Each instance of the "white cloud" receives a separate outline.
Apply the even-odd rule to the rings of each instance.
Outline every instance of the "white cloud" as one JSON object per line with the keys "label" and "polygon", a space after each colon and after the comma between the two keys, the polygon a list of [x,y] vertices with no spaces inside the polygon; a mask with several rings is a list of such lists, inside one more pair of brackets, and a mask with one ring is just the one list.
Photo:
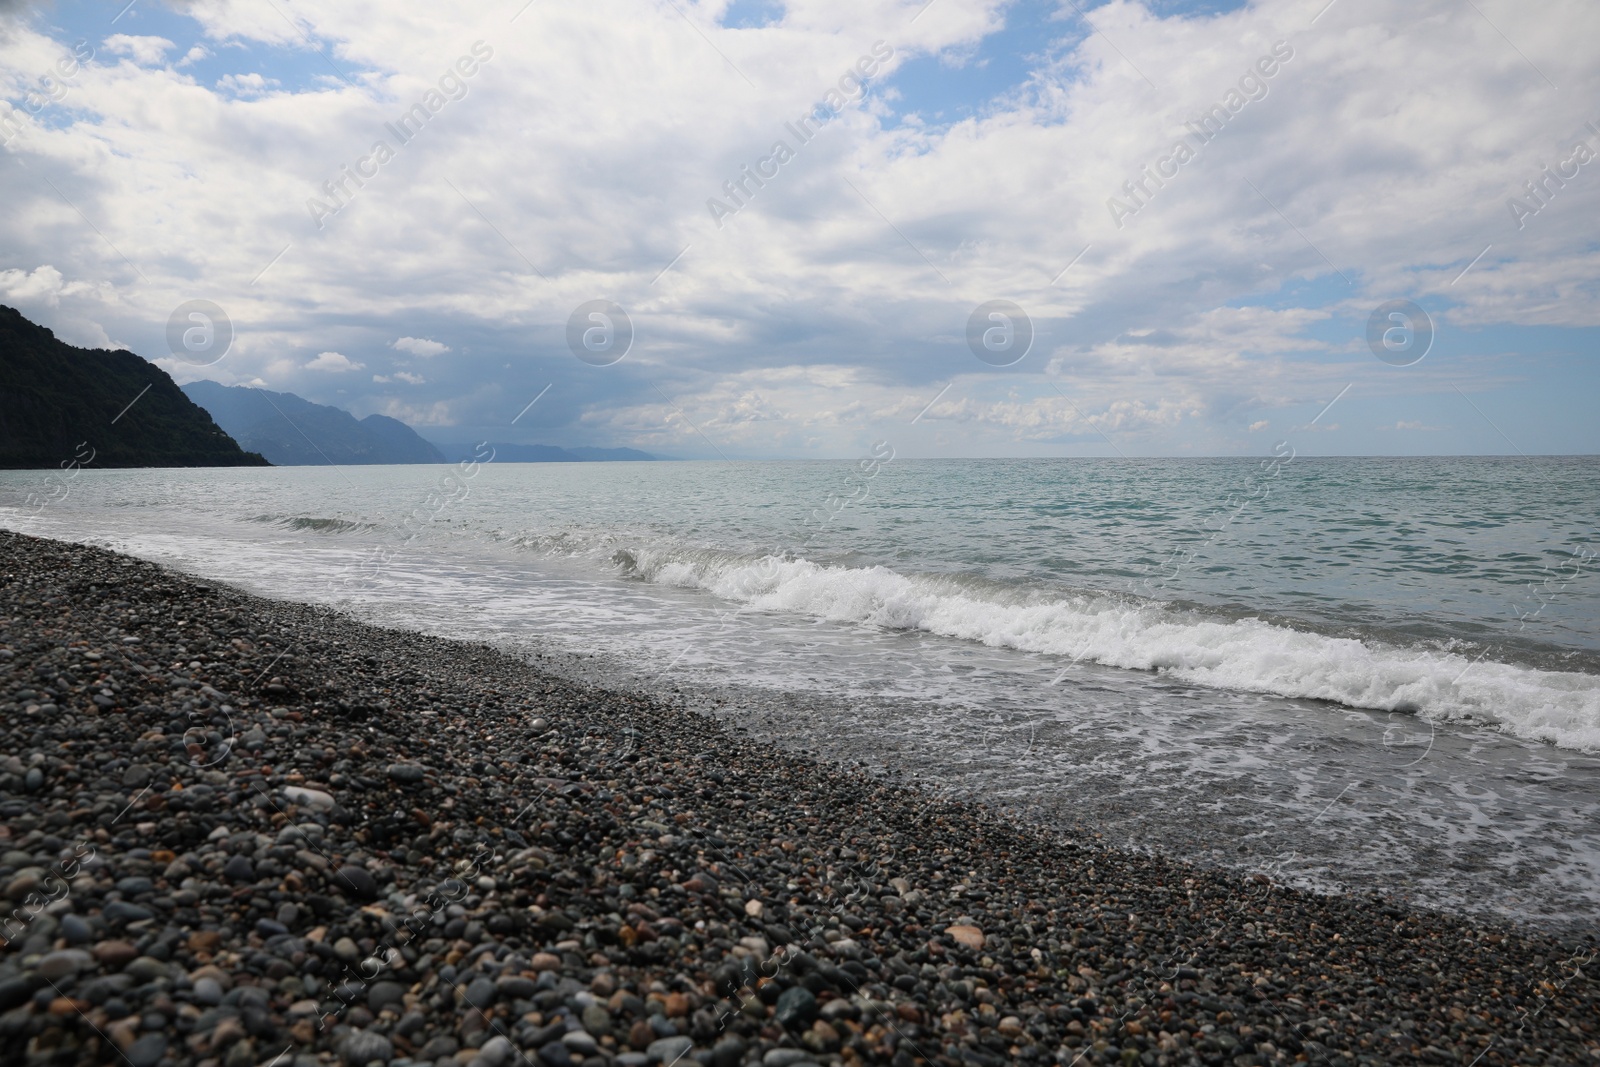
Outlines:
{"label": "white cloud", "polygon": [[1258,420],[1249,425],[1248,430],[1253,433],[1265,430],[1269,428],[1270,424],[1269,420]]}
{"label": "white cloud", "polygon": [[218,80],[217,87],[235,95],[243,97],[259,96],[280,85],[277,79],[269,79],[258,73],[228,74]]}
{"label": "white cloud", "polygon": [[136,36],[124,34],[115,34],[105,39],[104,48],[111,53],[128,57],[141,66],[155,66],[164,63],[166,53],[175,47],[174,43],[166,38],[154,36]]}
{"label": "white cloud", "polygon": [[332,351],[326,351],[319,354],[316,358],[305,364],[305,369],[317,371],[336,372],[345,372],[363,369],[364,365],[351,360],[343,354]]}
{"label": "white cloud", "polygon": [[30,318],[52,329],[61,340],[80,347],[116,349],[128,347],[110,336],[97,318],[97,312],[116,302],[114,288],[104,282],[69,281],[53,266],[46,264],[29,271],[13,268],[0,271],[0,299],[15,306]]}
{"label": "white cloud", "polygon": [[411,337],[402,337],[390,343],[392,348],[421,357],[433,357],[451,351],[450,346],[427,339]]}
{"label": "white cloud", "polygon": [[20,304],[44,304],[51,307],[57,306],[66,284],[61,273],[52,266],[45,264],[30,272],[17,269],[0,270],[0,292],[7,300]]}
{"label": "white cloud", "polygon": [[381,404],[379,413],[395,418],[412,426],[446,426],[458,424],[462,413],[460,402],[440,401],[428,404],[409,404],[390,399]]}

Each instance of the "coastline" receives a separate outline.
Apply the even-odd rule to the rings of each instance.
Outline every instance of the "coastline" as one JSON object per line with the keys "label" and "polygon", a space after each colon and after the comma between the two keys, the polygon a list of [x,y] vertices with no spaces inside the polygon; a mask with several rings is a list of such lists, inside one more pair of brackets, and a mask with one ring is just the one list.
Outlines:
{"label": "coastline", "polygon": [[372,627],[311,606],[271,601],[112,553],[0,531],[0,711],[7,735],[0,767],[0,880],[10,901],[0,965],[0,1034],[8,1062],[271,1063],[668,1063],[684,1055],[712,1063],[1201,1063],[1576,1062],[1600,1058],[1597,946],[1355,896],[1322,896],[1071,838],[740,737],[732,725],[642,696],[568,683],[487,646]]}

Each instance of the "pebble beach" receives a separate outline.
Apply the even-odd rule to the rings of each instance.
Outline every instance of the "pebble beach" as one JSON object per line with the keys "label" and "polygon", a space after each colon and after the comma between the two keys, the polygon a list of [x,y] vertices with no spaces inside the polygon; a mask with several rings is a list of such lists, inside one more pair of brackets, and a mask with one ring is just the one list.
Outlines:
{"label": "pebble beach", "polygon": [[0,1062],[17,1064],[390,1065],[397,1067],[887,1064],[1553,1064],[1600,1062],[1600,943],[1411,908],[1371,895],[1320,895],[1280,884],[1269,873],[1201,868],[1038,827],[842,763],[820,762],[653,695],[583,686],[486,645],[376,628],[323,608],[269,600],[112,552],[0,531],[0,981]]}

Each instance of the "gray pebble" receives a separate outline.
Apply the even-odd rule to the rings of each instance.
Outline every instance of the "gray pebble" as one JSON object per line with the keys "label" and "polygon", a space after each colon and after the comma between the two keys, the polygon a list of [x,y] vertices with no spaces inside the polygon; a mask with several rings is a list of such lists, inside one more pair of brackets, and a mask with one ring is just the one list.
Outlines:
{"label": "gray pebble", "polygon": [[362,898],[371,899],[377,897],[377,884],[372,874],[363,867],[347,865],[339,868],[335,874],[334,885]]}
{"label": "gray pebble", "polygon": [[466,987],[464,991],[465,1002],[473,1008],[483,1009],[492,1005],[497,999],[498,991],[494,982],[486,977],[478,977],[473,979]]}
{"label": "gray pebble", "polygon": [[92,928],[84,919],[74,914],[66,914],[61,921],[61,934],[72,945],[86,944],[94,939]]}
{"label": "gray pebble", "polygon": [[346,1036],[340,1047],[340,1054],[345,1063],[351,1067],[361,1067],[375,1060],[386,1063],[393,1058],[393,1048],[389,1037],[367,1030],[356,1030]]}
{"label": "gray pebble", "polygon": [[395,981],[384,980],[375,982],[368,991],[367,1002],[370,1009],[377,1014],[387,1007],[399,1008],[402,1004],[406,987]]}
{"label": "gray pebble", "polygon": [[790,1067],[790,1065],[815,1062],[812,1055],[804,1050],[788,1048],[775,1048],[768,1051],[762,1058],[762,1067]]}
{"label": "gray pebble", "polygon": [[586,1057],[595,1054],[598,1050],[598,1045],[593,1036],[582,1030],[575,1030],[565,1033],[561,1040],[575,1055]]}
{"label": "gray pebble", "polygon": [[534,980],[521,975],[507,975],[496,979],[496,985],[501,996],[510,999],[531,999],[537,991],[537,984]]}
{"label": "gray pebble", "polygon": [[511,1062],[516,1055],[516,1051],[509,1039],[502,1035],[498,1035],[483,1043],[474,1062],[481,1061],[482,1067],[503,1067]]}
{"label": "gray pebble", "polygon": [[228,880],[237,884],[253,881],[255,876],[254,866],[249,857],[242,855],[233,855],[225,864],[222,871],[224,877]]}
{"label": "gray pebble", "polygon": [[439,1060],[453,1057],[460,1047],[458,1042],[454,1037],[441,1034],[429,1039],[418,1052],[417,1058],[423,1060]]}
{"label": "gray pebble", "polygon": [[148,982],[158,978],[165,978],[170,974],[171,968],[169,964],[149,956],[142,956],[135,959],[126,966],[124,972],[136,980],[142,982]]}
{"label": "gray pebble", "polygon": [[39,961],[38,972],[41,977],[50,981],[58,981],[71,976],[90,965],[92,957],[86,952],[75,948],[49,953]]}
{"label": "gray pebble", "polygon": [[792,1029],[804,1029],[817,1018],[818,1008],[815,996],[809,990],[797,985],[785,991],[779,996],[776,1006],[775,1018],[779,1024]]}
{"label": "gray pebble", "polygon": [[645,1054],[650,1061],[670,1064],[686,1055],[693,1047],[693,1042],[689,1037],[678,1036],[662,1038],[652,1042],[646,1047]]}
{"label": "gray pebble", "polygon": [[166,1053],[168,1046],[167,1037],[161,1033],[147,1033],[139,1038],[123,1053],[132,1067],[156,1067]]}

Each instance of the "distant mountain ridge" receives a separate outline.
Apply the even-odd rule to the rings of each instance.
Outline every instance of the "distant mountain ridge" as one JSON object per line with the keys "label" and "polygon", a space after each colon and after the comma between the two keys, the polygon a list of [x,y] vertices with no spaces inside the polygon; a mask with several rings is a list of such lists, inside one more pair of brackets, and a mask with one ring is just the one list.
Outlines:
{"label": "distant mountain ridge", "polygon": [[165,371],[130,351],[80,348],[62,342],[47,328],[32,322],[15,309],[0,305],[0,469],[58,468],[71,463],[94,467],[265,466],[268,461],[260,455],[242,450],[205,409],[192,402]]}
{"label": "distant mountain ridge", "polygon": [[276,392],[245,386],[225,386],[213,381],[197,381],[182,387],[187,396],[209,412],[220,426],[276,465],[345,465],[442,463],[447,461],[441,452],[402,421],[375,413],[359,420],[341,408],[317,404],[291,393]]}
{"label": "distant mountain ridge", "polygon": [[[604,448],[584,446],[565,448],[549,445],[529,445],[498,442],[489,442],[494,451],[494,462],[594,462],[657,461],[665,458],[631,448]],[[475,458],[475,446],[470,444],[445,444],[440,446],[452,462]]]}

